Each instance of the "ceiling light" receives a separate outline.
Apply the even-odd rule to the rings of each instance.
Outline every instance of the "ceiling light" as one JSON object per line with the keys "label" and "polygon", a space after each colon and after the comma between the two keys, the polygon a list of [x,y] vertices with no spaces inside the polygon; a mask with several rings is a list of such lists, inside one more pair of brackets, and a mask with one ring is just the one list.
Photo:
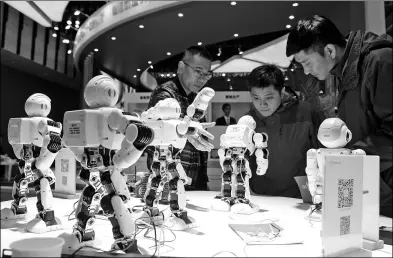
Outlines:
{"label": "ceiling light", "polygon": [[183,17],[184,15],[181,13],[178,14],[179,17]]}
{"label": "ceiling light", "polygon": [[153,69],[153,67],[154,66],[150,65],[150,68]]}
{"label": "ceiling light", "polygon": [[76,19],[75,24],[79,25],[81,23],[79,22],[81,21],[77,20]]}
{"label": "ceiling light", "polygon": [[100,51],[96,48],[93,50],[96,52]]}
{"label": "ceiling light", "polygon": [[139,25],[139,28],[144,28],[144,25]]}
{"label": "ceiling light", "polygon": [[288,80],[288,77],[285,77],[285,80]]}
{"label": "ceiling light", "polygon": [[237,2],[233,1],[231,3],[232,6],[236,5],[236,3]]}
{"label": "ceiling light", "polygon": [[226,74],[224,73],[222,73],[222,75],[224,78]]}
{"label": "ceiling light", "polygon": [[168,57],[170,55],[172,54],[169,52],[167,52]]}
{"label": "ceiling light", "polygon": [[57,37],[57,34],[55,33],[52,34],[53,37]]}
{"label": "ceiling light", "polygon": [[71,26],[72,22],[71,20],[67,20],[66,24],[67,23],[69,26],[70,24]]}
{"label": "ceiling light", "polygon": [[116,37],[111,37],[112,40],[116,40]]}
{"label": "ceiling light", "polygon": [[293,3],[293,6],[296,7],[298,6],[298,3]]}
{"label": "ceiling light", "polygon": [[229,77],[227,80],[228,82],[231,81]]}
{"label": "ceiling light", "polygon": [[64,28],[67,30],[71,28],[71,25],[68,25]]}
{"label": "ceiling light", "polygon": [[291,16],[290,14],[289,19],[294,19],[295,18],[292,14]]}
{"label": "ceiling light", "polygon": [[236,34],[234,34],[234,37],[238,37],[239,36],[236,32]]}
{"label": "ceiling light", "polygon": [[135,78],[137,78],[137,75],[132,76]]}
{"label": "ceiling light", "polygon": [[286,28],[289,28],[287,29],[291,28],[291,25],[286,25]]}
{"label": "ceiling light", "polygon": [[60,27],[56,26],[55,25],[54,30],[59,30],[59,28]]}
{"label": "ceiling light", "polygon": [[67,39],[63,39],[62,42],[66,44],[70,43],[69,42],[69,40]]}
{"label": "ceiling light", "polygon": [[153,62],[149,61],[148,60],[148,64],[151,64]]}
{"label": "ceiling light", "polygon": [[202,42],[201,42],[196,43],[200,46],[201,44],[202,46]]}
{"label": "ceiling light", "polygon": [[238,51],[240,55],[244,53],[243,52],[239,46]]}
{"label": "ceiling light", "polygon": [[67,53],[67,54],[71,54],[72,52],[72,50],[68,50]]}
{"label": "ceiling light", "polygon": [[168,77],[170,77],[172,75],[168,73],[167,76]]}
{"label": "ceiling light", "polygon": [[177,75],[174,73],[171,75],[174,77]]}
{"label": "ceiling light", "polygon": [[80,14],[80,12],[81,11],[77,10],[74,12],[74,16],[75,14],[76,16]]}
{"label": "ceiling light", "polygon": [[78,29],[79,28],[79,24],[76,24],[75,27],[76,28]]}
{"label": "ceiling light", "polygon": [[137,71],[140,72],[142,70],[138,68]]}

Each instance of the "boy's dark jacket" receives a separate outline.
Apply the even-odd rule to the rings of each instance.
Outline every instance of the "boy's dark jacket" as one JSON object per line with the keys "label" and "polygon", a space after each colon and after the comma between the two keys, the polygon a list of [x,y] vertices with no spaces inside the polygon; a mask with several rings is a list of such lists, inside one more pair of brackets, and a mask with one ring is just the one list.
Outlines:
{"label": "boy's dark jacket", "polygon": [[325,119],[322,111],[318,109],[312,108],[310,102],[299,101],[295,93],[287,87],[282,100],[282,104],[275,113],[268,117],[264,117],[252,106],[250,110],[247,114],[253,117],[256,122],[256,132],[264,132],[268,134],[268,140],[267,144],[269,152],[269,166],[265,175],[261,176],[256,175],[256,162],[255,155],[250,156],[250,166],[252,173],[252,177],[250,181],[250,187],[253,192],[257,194],[300,198],[300,193],[294,177],[299,176],[305,176],[306,160],[306,154],[309,149],[322,147],[318,144],[317,133],[320,123]]}

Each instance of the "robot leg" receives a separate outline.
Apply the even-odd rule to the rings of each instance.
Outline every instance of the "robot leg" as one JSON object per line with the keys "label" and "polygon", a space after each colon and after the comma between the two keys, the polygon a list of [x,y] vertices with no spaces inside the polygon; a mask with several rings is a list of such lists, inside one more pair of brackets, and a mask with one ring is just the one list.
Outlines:
{"label": "robot leg", "polygon": [[[133,217],[131,215],[131,211],[127,207],[122,198],[117,194],[117,193],[113,193],[105,196],[101,199],[101,206],[105,214],[108,218],[112,225],[112,231],[115,241],[112,245],[112,250],[120,250],[126,253],[139,253],[137,246],[137,242],[134,236],[135,234],[135,226]],[[121,195],[122,197],[125,195]]]}
{"label": "robot leg", "polygon": [[37,217],[27,223],[26,228],[27,231],[39,234],[51,231],[59,230],[63,229],[61,223],[60,219],[56,218],[52,207],[53,197],[50,185],[54,183],[56,177],[50,177],[51,173],[42,173],[45,175],[49,175],[49,177],[41,177],[34,182],[35,189],[37,196],[37,204],[36,204],[38,212]]}
{"label": "robot leg", "polygon": [[223,171],[222,178],[221,190],[220,194],[216,196],[213,200],[211,204],[211,209],[218,211],[230,211],[231,204],[232,206],[234,202],[232,194],[233,190],[232,187],[233,167],[232,160],[230,154],[230,150],[228,150],[229,154],[225,155],[225,150],[221,149],[218,152],[218,153],[222,162],[222,167]]}
{"label": "robot leg", "polygon": [[1,213],[1,220],[4,221],[13,220],[17,220],[26,218],[27,212],[26,201],[27,203],[28,182],[25,178],[25,174],[21,173],[16,176],[13,183],[12,193],[13,201],[11,205],[11,208],[3,208],[0,213]]}
{"label": "robot leg", "polygon": [[187,211],[185,210],[186,202],[184,183],[177,175],[169,181],[169,185],[170,193],[169,198],[171,214],[164,222],[164,226],[165,226],[172,230],[178,231],[182,231],[191,228],[196,227],[195,220],[187,215]]}
{"label": "robot leg", "polygon": [[249,179],[251,175],[251,171],[248,160],[244,158],[236,160],[236,169],[237,167],[235,180],[236,188],[236,203],[231,207],[231,211],[237,214],[249,215],[255,213],[259,211],[259,207],[255,204],[251,203],[250,198]]}
{"label": "robot leg", "polygon": [[146,206],[144,209],[146,211],[142,215],[143,218],[147,218],[157,216],[159,215],[158,204],[159,200],[155,199],[157,198],[157,191],[161,181],[161,177],[160,173],[161,163],[158,159],[155,159],[152,164],[151,169],[152,169],[152,173],[149,178],[148,181],[146,191],[144,197],[145,202]]}

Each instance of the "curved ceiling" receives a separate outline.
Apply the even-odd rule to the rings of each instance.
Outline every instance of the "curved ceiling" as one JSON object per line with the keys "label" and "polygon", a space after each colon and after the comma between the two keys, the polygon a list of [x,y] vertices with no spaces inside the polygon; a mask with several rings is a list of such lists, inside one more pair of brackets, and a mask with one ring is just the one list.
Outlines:
{"label": "curved ceiling", "polygon": [[[343,33],[347,33],[351,26],[349,20],[351,5],[357,4],[364,5],[364,2],[337,1],[333,2],[327,1],[315,1],[309,2],[301,1],[297,7],[292,6],[293,2],[275,1],[241,1],[234,5],[227,1],[190,1],[160,10],[131,20],[102,33],[95,34],[95,39],[80,47],[77,65],[79,69],[83,66],[83,61],[88,54],[93,52],[96,64],[107,73],[132,86],[137,86],[141,73],[149,67],[148,61],[152,62],[154,70],[154,64],[181,53],[189,46],[202,42],[204,46],[214,45],[219,42],[235,39],[234,34],[238,34],[238,38],[266,33],[286,30],[286,24],[294,25],[297,19],[316,14],[324,15],[332,19]],[[96,12],[101,11],[112,3],[108,3]],[[294,15],[295,19],[289,19],[289,15]],[[178,17],[179,13],[183,13],[183,17]],[[145,25],[143,29],[139,28],[141,24]],[[117,40],[110,40],[113,36]],[[93,51],[98,48],[98,52]],[[85,23],[89,22],[89,18]]]}

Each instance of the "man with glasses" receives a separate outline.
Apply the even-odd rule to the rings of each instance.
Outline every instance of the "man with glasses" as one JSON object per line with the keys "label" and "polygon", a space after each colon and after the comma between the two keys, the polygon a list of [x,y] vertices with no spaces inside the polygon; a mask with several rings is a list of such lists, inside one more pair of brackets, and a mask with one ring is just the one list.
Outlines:
{"label": "man with glasses", "polygon": [[[210,71],[212,58],[205,48],[197,46],[192,46],[185,51],[181,60],[178,64],[177,77],[157,87],[152,93],[148,108],[155,106],[158,101],[169,98],[175,98],[179,103],[181,107],[182,117],[186,115],[187,108],[193,101],[197,94],[212,77],[212,72]],[[208,157],[207,152],[211,150],[214,146],[210,143],[206,137],[202,135],[202,137],[190,136],[183,150],[180,154],[180,159],[183,167],[188,176],[193,179],[191,186],[186,186],[186,190],[208,190],[207,184],[208,180],[207,171],[207,161]],[[148,147],[147,167],[150,169],[153,159],[154,147]],[[203,123],[203,128],[213,127],[216,123]],[[199,122],[206,122],[205,116]],[[162,200],[165,201],[165,191],[164,191]]]}

